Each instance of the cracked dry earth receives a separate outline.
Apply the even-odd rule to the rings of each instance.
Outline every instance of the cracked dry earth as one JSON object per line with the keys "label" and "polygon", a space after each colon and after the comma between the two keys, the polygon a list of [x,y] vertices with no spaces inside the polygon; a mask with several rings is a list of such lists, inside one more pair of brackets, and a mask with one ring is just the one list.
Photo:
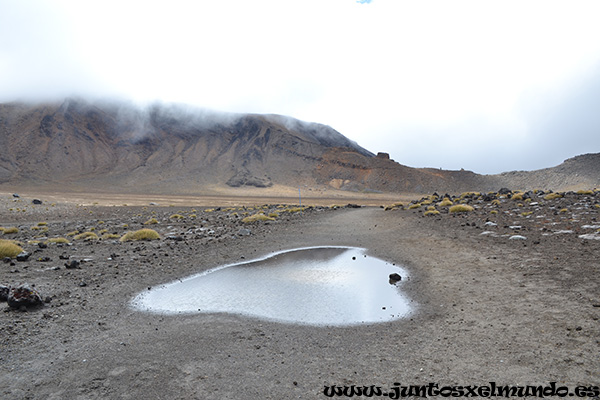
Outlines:
{"label": "cracked dry earth", "polygon": [[[491,381],[505,385],[542,385],[552,381],[571,387],[600,383],[600,338],[599,241],[580,238],[598,216],[598,208],[576,209],[581,198],[567,198],[554,215],[550,201],[527,218],[513,212],[514,204],[507,201],[498,206],[499,214],[491,214],[487,204],[474,202],[475,211],[463,215],[441,214],[430,218],[417,210],[385,210],[376,207],[328,209],[319,208],[282,216],[275,221],[243,225],[227,216],[233,212],[151,207],[77,207],[63,203],[52,207],[31,207],[17,216],[7,202],[0,217],[0,226],[19,226],[16,237],[32,255],[27,262],[0,263],[0,284],[13,285],[28,282],[51,301],[39,308],[22,311],[0,306],[0,398],[45,399],[137,399],[242,399],[322,399],[325,385],[376,385],[388,388],[398,381],[402,384],[483,385]],[[411,277],[401,284],[416,310],[407,318],[382,324],[335,327],[285,324],[226,314],[162,315],[139,312],[129,307],[129,300],[147,288],[218,266],[291,248],[321,245],[341,245],[367,248],[370,255],[404,266]],[[162,235],[161,241],[120,243],[116,240],[77,241],[69,237],[72,244],[41,249],[26,242],[40,235],[63,236],[75,230],[106,229],[117,234],[139,226],[152,215],[160,222],[152,227]],[[61,256],[83,260],[79,269],[66,270]],[[41,221],[47,221],[48,233],[30,229]],[[169,215],[179,210],[184,219],[170,220]],[[242,227],[250,230],[250,234],[237,234]],[[527,239],[510,240],[515,233]],[[556,233],[570,227],[573,233]],[[36,261],[47,256],[51,261]]]}

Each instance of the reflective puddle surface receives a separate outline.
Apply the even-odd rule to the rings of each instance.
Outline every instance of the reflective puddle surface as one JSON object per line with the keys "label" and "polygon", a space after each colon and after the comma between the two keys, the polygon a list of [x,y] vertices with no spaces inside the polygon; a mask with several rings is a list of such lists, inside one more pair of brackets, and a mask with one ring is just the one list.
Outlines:
{"label": "reflective puddle surface", "polygon": [[[363,248],[317,247],[276,253],[265,258],[216,268],[188,278],[148,290],[138,295],[132,303],[135,308],[145,311],[168,314],[181,313],[230,313],[289,323],[317,325],[350,325],[391,321],[407,315],[410,311],[409,301],[401,292],[401,287],[406,284],[406,273],[403,269],[376,258],[367,256]],[[394,273],[399,274],[403,279],[399,282],[391,285],[389,276]]]}

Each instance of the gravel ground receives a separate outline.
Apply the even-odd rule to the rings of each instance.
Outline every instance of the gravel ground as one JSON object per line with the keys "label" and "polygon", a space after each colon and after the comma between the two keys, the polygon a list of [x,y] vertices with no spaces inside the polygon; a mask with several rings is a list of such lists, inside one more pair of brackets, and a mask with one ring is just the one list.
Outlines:
{"label": "gravel ground", "polygon": [[[47,399],[142,398],[155,399],[325,399],[324,388],[331,385],[391,387],[396,381],[404,385],[485,385],[492,381],[502,385],[543,385],[553,381],[571,388],[600,384],[600,330],[599,239],[595,241],[598,195],[568,194],[552,201],[537,195],[527,202],[512,199],[508,194],[494,205],[476,194],[462,198],[476,209],[464,214],[449,213],[435,201],[414,209],[350,208],[313,208],[298,212],[285,212],[277,205],[266,206],[265,213],[279,213],[275,221],[242,224],[241,218],[256,213],[257,209],[215,209],[184,207],[80,207],[66,203],[31,205],[31,198],[15,202],[7,196],[0,201],[0,227],[18,227],[19,232],[1,238],[19,240],[30,254],[29,261],[0,263],[0,284],[14,286],[28,282],[50,301],[35,309],[19,310],[0,305],[0,398]],[[405,266],[411,279],[401,284],[417,310],[407,318],[383,324],[336,327],[285,324],[226,314],[170,315],[147,314],[131,309],[127,304],[138,293],[147,288],[217,266],[292,248],[323,245],[367,247],[370,255]],[[68,233],[92,231],[100,236],[103,229],[116,236],[147,226],[160,232],[161,240],[120,243],[118,239],[88,240],[76,239]],[[66,237],[71,244],[38,245],[53,237]],[[66,269],[64,264],[73,260],[81,261],[80,269]],[[423,215],[429,205],[440,211],[439,215]],[[159,224],[142,225],[153,217]]]}

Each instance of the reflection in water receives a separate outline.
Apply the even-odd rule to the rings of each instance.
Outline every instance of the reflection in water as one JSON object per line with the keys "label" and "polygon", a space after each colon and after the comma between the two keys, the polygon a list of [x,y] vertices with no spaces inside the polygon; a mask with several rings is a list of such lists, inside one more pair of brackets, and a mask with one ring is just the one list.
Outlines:
{"label": "reflection in water", "polygon": [[316,247],[277,253],[268,258],[220,267],[186,279],[168,284],[142,293],[134,299],[133,304],[136,308],[146,311],[162,313],[206,313],[225,312],[284,322],[317,325],[348,325],[389,321],[405,316],[410,310],[407,299],[400,293],[399,285],[390,285],[388,276],[394,272],[406,277],[404,270],[376,258],[366,256],[362,248]]}

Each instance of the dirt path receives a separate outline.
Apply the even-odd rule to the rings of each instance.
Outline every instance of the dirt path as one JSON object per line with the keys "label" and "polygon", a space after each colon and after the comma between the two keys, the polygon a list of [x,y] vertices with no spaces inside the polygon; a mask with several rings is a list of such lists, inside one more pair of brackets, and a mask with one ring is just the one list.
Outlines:
{"label": "dirt path", "polygon": [[[570,387],[600,383],[600,353],[598,320],[600,308],[592,306],[590,296],[598,296],[597,264],[581,269],[577,261],[569,258],[554,268],[543,251],[490,243],[467,233],[433,226],[431,221],[406,213],[388,213],[376,207],[316,214],[291,224],[273,224],[270,230],[237,241],[201,246],[181,242],[170,247],[167,265],[159,266],[151,261],[135,268],[121,265],[119,271],[97,271],[96,286],[76,287],[73,275],[55,278],[57,287],[70,292],[71,304],[27,313],[8,311],[0,314],[3,329],[0,382],[0,397],[43,399],[87,398],[158,399],[322,399],[325,385],[377,385],[388,389],[395,381],[407,385],[425,385],[432,381],[444,385],[483,385],[493,381],[503,385],[547,384],[551,380]],[[160,316],[133,311],[125,306],[129,299],[144,288],[207,268],[284,249],[319,245],[344,245],[368,248],[371,255],[406,266],[411,278],[403,285],[418,310],[409,318],[385,324],[339,328],[288,325],[229,315]],[[580,288],[571,286],[568,277],[588,273]],[[95,247],[96,254],[114,250]]]}

